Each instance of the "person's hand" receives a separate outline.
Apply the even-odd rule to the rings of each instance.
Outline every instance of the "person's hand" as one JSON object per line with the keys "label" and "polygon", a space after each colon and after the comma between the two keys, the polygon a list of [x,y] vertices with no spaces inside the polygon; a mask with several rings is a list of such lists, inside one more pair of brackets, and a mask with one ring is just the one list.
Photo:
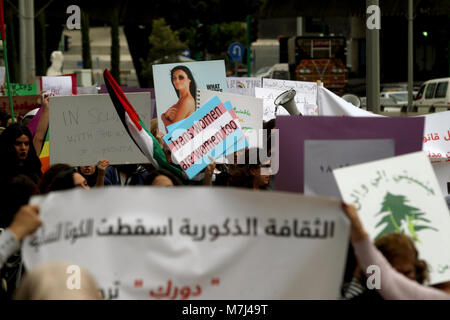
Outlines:
{"label": "person's hand", "polygon": [[107,167],[111,164],[110,163],[108,160],[100,160],[97,165],[98,173],[102,175],[105,175]]}
{"label": "person's hand", "polygon": [[39,207],[36,205],[25,205],[21,207],[15,215],[13,221],[9,227],[9,228],[15,235],[20,242],[24,237],[33,233],[43,224],[38,215],[39,213]]}
{"label": "person's hand", "polygon": [[341,205],[344,212],[349,219],[351,223],[351,232],[350,234],[352,243],[353,242],[357,242],[365,239],[369,237],[362,224],[360,220],[356,209],[354,205],[349,205],[343,202],[342,201]]}
{"label": "person's hand", "polygon": [[212,162],[208,165],[207,166],[205,169],[205,175],[211,175],[213,174],[216,167],[216,163],[214,158],[210,156],[209,157],[209,158]]}
{"label": "person's hand", "polygon": [[172,107],[170,108],[166,111],[165,116],[168,120],[172,121],[174,120],[176,116],[178,111],[177,108]]}

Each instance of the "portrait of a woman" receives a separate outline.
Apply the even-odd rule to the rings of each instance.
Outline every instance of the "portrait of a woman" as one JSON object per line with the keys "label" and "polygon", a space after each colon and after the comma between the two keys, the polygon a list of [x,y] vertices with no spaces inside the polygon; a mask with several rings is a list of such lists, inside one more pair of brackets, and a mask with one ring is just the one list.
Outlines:
{"label": "portrait of a woman", "polygon": [[196,84],[190,69],[181,65],[174,67],[171,71],[171,81],[179,100],[164,113],[161,116],[163,122],[165,127],[175,123],[186,118],[195,112]]}

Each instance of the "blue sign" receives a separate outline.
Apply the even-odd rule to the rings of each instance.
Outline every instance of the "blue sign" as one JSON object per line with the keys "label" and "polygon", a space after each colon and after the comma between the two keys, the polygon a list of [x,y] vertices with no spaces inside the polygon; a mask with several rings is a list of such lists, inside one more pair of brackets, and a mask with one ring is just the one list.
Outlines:
{"label": "blue sign", "polygon": [[235,42],[230,45],[228,49],[228,53],[231,57],[234,60],[232,61],[242,62],[242,58],[244,53],[244,48],[241,43]]}
{"label": "blue sign", "polygon": [[181,52],[181,56],[185,57],[186,58],[190,58],[191,54],[190,49],[188,48],[186,49]]}

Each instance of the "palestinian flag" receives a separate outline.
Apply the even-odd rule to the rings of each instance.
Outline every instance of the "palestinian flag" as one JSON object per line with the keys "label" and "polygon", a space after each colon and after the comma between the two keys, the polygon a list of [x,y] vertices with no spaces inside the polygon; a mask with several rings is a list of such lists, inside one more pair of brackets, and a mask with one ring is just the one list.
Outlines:
{"label": "palestinian flag", "polygon": [[157,169],[162,168],[170,171],[179,177],[183,177],[183,172],[179,169],[167,162],[165,154],[162,148],[156,139],[147,129],[141,120],[133,107],[121,89],[107,69],[105,69],[104,76],[105,84],[111,99],[120,118],[125,128],[129,135],[141,151]]}
{"label": "palestinian flag", "polygon": [[42,173],[45,173],[48,169],[50,165],[49,162],[49,131],[47,130],[46,136],[39,158],[41,162],[41,169]]}

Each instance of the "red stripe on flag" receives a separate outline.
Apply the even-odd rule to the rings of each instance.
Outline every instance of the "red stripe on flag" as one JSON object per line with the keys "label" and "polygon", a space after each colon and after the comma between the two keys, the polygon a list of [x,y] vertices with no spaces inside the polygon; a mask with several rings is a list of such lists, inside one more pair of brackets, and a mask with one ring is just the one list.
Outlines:
{"label": "red stripe on flag", "polygon": [[105,69],[104,74],[104,75],[106,79],[110,84],[116,96],[117,97],[127,113],[129,117],[139,131],[141,131],[142,127],[139,122],[139,117],[138,115],[126,97],[122,90],[116,82],[112,76],[107,69]]}
{"label": "red stripe on flag", "polygon": [[4,15],[3,4],[3,0],[0,0],[0,27],[1,39],[4,40],[6,39],[6,35],[4,23]]}

